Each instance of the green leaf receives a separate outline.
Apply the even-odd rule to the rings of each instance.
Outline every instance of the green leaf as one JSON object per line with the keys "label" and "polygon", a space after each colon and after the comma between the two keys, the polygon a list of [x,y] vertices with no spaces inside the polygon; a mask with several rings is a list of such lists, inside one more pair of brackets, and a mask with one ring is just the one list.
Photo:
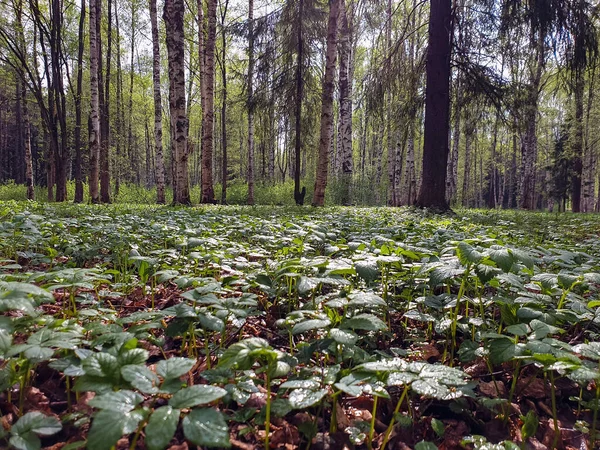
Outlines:
{"label": "green leaf", "polygon": [[88,436],[86,449],[91,450],[110,450],[124,434],[124,425],[127,413],[108,410],[102,410],[95,414]]}
{"label": "green leaf", "polygon": [[531,330],[529,326],[527,324],[519,323],[520,324],[511,325],[505,328],[507,332],[516,336],[523,336],[527,335],[530,331]]}
{"label": "green leaf", "polygon": [[99,409],[125,413],[134,409],[138,404],[142,402],[143,398],[141,395],[135,392],[127,390],[119,390],[119,391],[98,395],[88,401],[88,405]]}
{"label": "green leaf", "polygon": [[498,246],[492,246],[488,253],[491,260],[495,262],[497,266],[501,268],[505,272],[510,272],[515,259],[511,253],[505,248]]}
{"label": "green leaf", "polygon": [[214,447],[223,447],[228,448],[231,446],[229,438],[229,429],[221,412],[211,408],[192,410],[190,414],[183,419],[182,424],[185,437],[191,442],[199,446]]}
{"label": "green leaf", "polygon": [[38,435],[48,436],[59,432],[63,428],[60,422],[55,416],[47,416],[38,411],[34,411],[25,414],[11,427],[11,434],[16,435],[23,435],[27,433],[32,432]]}
{"label": "green leaf", "polygon": [[7,332],[3,330],[0,330],[0,355],[4,357],[7,353],[11,347],[13,338],[12,335]]}
{"label": "green leaf", "polygon": [[384,299],[377,295],[373,293],[369,292],[356,292],[349,295],[348,297],[350,300],[347,306],[354,307],[359,307],[372,309],[375,308],[387,308],[387,304]]}
{"label": "green leaf", "polygon": [[41,442],[39,438],[33,432],[30,432],[19,435],[11,435],[9,442],[13,448],[20,450],[39,450],[41,447]]}
{"label": "green leaf", "polygon": [[417,450],[438,450],[438,448],[434,443],[427,441],[420,441],[420,442],[416,444],[414,449]]}
{"label": "green leaf", "polygon": [[327,390],[323,389],[318,390],[304,389],[294,389],[289,395],[288,400],[293,409],[303,409],[318,404],[323,398],[327,394]]}
{"label": "green leaf", "polygon": [[382,320],[375,316],[371,314],[360,314],[348,319],[343,320],[341,324],[341,328],[357,329],[361,330],[376,331],[383,330],[387,328],[387,326]]}
{"label": "green leaf", "polygon": [[464,242],[460,242],[456,249],[456,254],[460,261],[462,265],[466,266],[472,264],[476,264],[480,262],[483,257],[483,255],[473,247],[469,244]]}
{"label": "green leaf", "polygon": [[220,359],[219,365],[226,368],[235,368],[239,370],[247,370],[251,368],[255,361],[259,359],[274,361],[278,358],[278,353],[271,347],[267,341],[261,338],[252,337],[236,343],[228,347]]}
{"label": "green leaf", "polygon": [[123,352],[118,356],[119,365],[123,366],[128,365],[144,365],[149,356],[149,352],[147,350],[140,348],[133,348],[135,349],[130,349]]}
{"label": "green leaf", "polygon": [[524,441],[525,441],[531,437],[535,436],[539,425],[539,420],[533,409],[530,409],[526,416],[520,415],[521,419],[523,422],[521,429],[522,436]]}
{"label": "green leaf", "polygon": [[169,405],[175,408],[181,409],[186,408],[190,408],[195,406],[208,404],[227,395],[227,391],[224,389],[219,387],[207,385],[195,385],[180,390],[169,400]]}
{"label": "green leaf", "polygon": [[329,337],[335,341],[339,344],[346,345],[354,345],[358,340],[358,336],[354,333],[350,331],[338,329],[339,328],[333,328],[329,330]]}
{"label": "green leaf", "polygon": [[462,275],[465,271],[465,267],[456,267],[448,265],[445,265],[436,267],[431,271],[430,276],[430,286],[435,287],[444,282],[457,276]]}
{"label": "green leaf", "polygon": [[492,340],[489,345],[489,352],[490,362],[494,365],[500,364],[511,360],[522,353],[520,350],[521,347],[517,346],[513,341],[507,338],[501,338]]}
{"label": "green leaf", "polygon": [[438,437],[443,437],[445,433],[445,426],[443,422],[442,421],[435,418],[432,418],[431,423],[432,428]]}
{"label": "green leaf", "polygon": [[524,264],[527,268],[532,269],[534,265],[534,261],[531,255],[527,252],[523,250],[519,249],[510,249],[510,251],[513,255],[517,261],[519,261]]}
{"label": "green leaf", "polygon": [[328,327],[332,322],[328,319],[323,320],[319,319],[310,319],[296,324],[292,329],[292,334],[294,335],[303,333],[309,331],[316,330],[320,330]]}
{"label": "green leaf", "polygon": [[362,279],[368,283],[372,282],[377,279],[379,275],[379,271],[378,266],[376,260],[364,260],[360,261],[357,261],[354,266],[356,272]]}
{"label": "green leaf", "polygon": [[159,380],[156,374],[145,366],[135,365],[128,365],[121,367],[121,374],[125,380],[129,382],[132,387],[144,393],[152,394],[158,392],[158,388]]}
{"label": "green leaf", "polygon": [[307,379],[303,380],[299,379],[297,380],[289,380],[281,384],[279,388],[288,389],[300,389],[298,388],[307,389],[319,389],[320,383],[314,379]]}
{"label": "green leaf", "polygon": [[173,357],[166,360],[159,361],[156,365],[156,371],[158,375],[164,379],[171,379],[178,378],[190,371],[195,364],[197,360],[179,357]]}
{"label": "green leaf", "polygon": [[179,421],[180,410],[175,409],[168,405],[157,408],[151,415],[145,430],[145,444],[148,450],[162,450],[166,448],[176,432]]}
{"label": "green leaf", "polygon": [[119,374],[119,363],[116,357],[107,353],[94,353],[82,361],[82,367],[86,374],[97,377],[108,378],[114,378],[115,374]]}

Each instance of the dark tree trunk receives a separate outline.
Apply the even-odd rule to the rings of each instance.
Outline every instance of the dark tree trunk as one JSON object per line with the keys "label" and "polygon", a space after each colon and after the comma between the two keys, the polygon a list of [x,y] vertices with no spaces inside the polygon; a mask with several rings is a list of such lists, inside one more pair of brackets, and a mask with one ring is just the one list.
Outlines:
{"label": "dark tree trunk", "polygon": [[452,32],[452,0],[432,0],[430,5],[429,38],[426,63],[426,91],[422,183],[416,203],[418,207],[444,211],[450,209],[445,197],[445,189],[446,167],[448,155],[448,132],[449,128],[450,84],[451,67],[450,63]]}
{"label": "dark tree trunk", "polygon": [[[108,0],[107,5],[107,35],[106,74],[103,85],[104,93],[102,97],[101,114],[100,120],[101,124],[101,138],[100,161],[100,198],[102,203],[110,203],[110,130],[109,126],[110,96],[111,66],[112,44],[112,0]],[[98,4],[102,3],[99,0]]]}
{"label": "dark tree trunk", "polygon": [[75,191],[74,202],[79,203],[83,202],[84,189],[83,184],[83,172],[82,167],[83,163],[82,152],[81,134],[82,122],[82,112],[81,101],[83,86],[83,64],[84,42],[84,31],[86,11],[86,0],[82,0],[81,5],[81,11],[79,23],[78,42],[78,56],[76,74],[77,80],[75,102],[75,126],[74,135],[75,157],[74,175],[75,177]]}
{"label": "dark tree trunk", "polygon": [[157,203],[162,204],[166,203],[165,196],[165,173],[163,153],[162,140],[163,131],[162,128],[162,102],[160,80],[160,52],[156,0],[150,0],[150,11],[153,49],[153,88],[154,110],[154,140],[156,164],[156,173]]}
{"label": "dark tree trunk", "polygon": [[215,201],[213,182],[213,136],[214,114],[214,83],[215,61],[216,19],[217,0],[208,0],[207,17],[208,21],[207,32],[207,37],[204,55],[204,69],[203,90],[205,94],[203,105],[202,140],[202,153],[201,158],[202,162],[201,181],[201,203],[214,203]]}
{"label": "dark tree trunk", "polygon": [[300,189],[301,153],[301,149],[302,145],[301,140],[302,104],[304,87],[303,82],[304,41],[302,20],[303,14],[304,0],[298,0],[298,21],[296,67],[296,74],[295,121],[295,139],[294,184],[294,198],[297,205],[303,205],[306,192],[306,188]]}

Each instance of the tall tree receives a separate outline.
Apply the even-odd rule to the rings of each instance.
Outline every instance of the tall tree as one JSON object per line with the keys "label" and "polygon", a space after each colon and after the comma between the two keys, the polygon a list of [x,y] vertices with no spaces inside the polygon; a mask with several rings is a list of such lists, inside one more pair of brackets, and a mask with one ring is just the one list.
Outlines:
{"label": "tall tree", "polygon": [[168,58],[169,86],[169,104],[171,120],[171,146],[173,154],[175,192],[174,193],[173,204],[191,205],[189,186],[188,159],[190,148],[188,144],[188,129],[189,125],[186,110],[185,85],[185,56],[184,23],[185,4],[183,0],[165,0],[163,16],[166,30],[166,42]]}
{"label": "tall tree", "polygon": [[247,202],[250,206],[254,204],[254,172],[255,168],[254,153],[254,111],[255,107],[254,102],[254,88],[253,84],[254,70],[254,0],[248,0],[248,64],[247,87],[248,98],[247,99],[248,121],[248,174],[247,178],[248,188],[248,195]]}
{"label": "tall tree", "polygon": [[[102,97],[100,121],[101,134],[100,163],[100,198],[103,203],[110,203],[110,100],[112,44],[112,12],[113,0],[107,0],[107,40],[106,63],[106,71],[103,85],[104,93]],[[101,0],[98,0],[97,5],[101,5]],[[100,7],[97,17],[100,17]]]}
{"label": "tall tree", "polygon": [[327,31],[326,51],[325,72],[323,81],[321,118],[319,148],[312,206],[324,206],[325,192],[327,183],[329,156],[333,127],[333,98],[335,83],[335,77],[337,54],[337,42],[338,20],[340,12],[340,0],[329,0],[329,15]]}
{"label": "tall tree", "polygon": [[222,0],[220,3],[221,29],[221,50],[220,65],[221,71],[222,93],[221,118],[221,133],[222,159],[221,204],[227,204],[228,155],[227,138],[228,138],[227,131],[227,66],[226,61],[227,41],[226,28],[225,23],[229,0]]}
{"label": "tall tree", "polygon": [[297,29],[296,52],[296,67],[295,82],[296,86],[295,109],[295,117],[294,172],[294,197],[296,205],[303,205],[306,192],[305,186],[301,191],[300,184],[301,160],[302,134],[302,109],[304,90],[303,68],[304,62],[304,35],[303,28],[304,0],[298,0],[298,16]]}
{"label": "tall tree", "polygon": [[424,127],[424,136],[422,180],[416,203],[418,207],[444,211],[450,208],[445,197],[446,164],[448,156],[448,143],[450,92],[452,25],[452,0],[431,0],[428,33],[429,39],[426,62],[425,122]]}
{"label": "tall tree", "polygon": [[344,191],[342,197],[342,204],[350,204],[353,169],[352,126],[352,118],[353,102],[352,98],[353,68],[353,32],[354,0],[350,0],[347,6],[343,0],[340,6],[340,31],[339,54],[340,59],[339,68],[339,101],[340,105],[338,131],[338,145],[340,149],[342,183]]}
{"label": "tall tree", "polygon": [[99,182],[100,133],[99,88],[98,81],[98,60],[99,56],[98,51],[97,28],[96,24],[97,18],[97,8],[96,3],[102,0],[89,0],[89,25],[90,79],[90,110],[89,143],[90,160],[89,165],[89,192],[91,203],[100,203]]}
{"label": "tall tree", "polygon": [[204,54],[204,76],[203,80],[204,86],[203,119],[202,124],[201,189],[201,203],[214,203],[215,201],[213,182],[213,166],[212,162],[213,154],[214,101],[215,48],[216,34],[216,20],[217,0],[208,0],[207,15],[207,37]]}
{"label": "tall tree", "polygon": [[163,154],[162,137],[163,133],[162,124],[162,101],[160,77],[160,49],[158,27],[156,0],[150,0],[150,12],[153,52],[153,89],[154,111],[154,140],[156,164],[156,171],[157,203],[162,204],[166,203],[165,194],[165,172]]}
{"label": "tall tree", "polygon": [[75,99],[75,125],[74,136],[75,158],[74,174],[75,178],[75,189],[74,202],[79,203],[83,202],[84,189],[83,184],[83,172],[82,168],[83,164],[81,135],[82,121],[82,102],[83,78],[84,35],[86,10],[86,0],[81,0],[81,7],[78,34],[78,51],[76,75],[77,81]]}
{"label": "tall tree", "polygon": [[[27,97],[27,92],[24,74],[24,69],[21,64],[17,62],[18,71],[21,79],[17,83],[17,96],[21,109],[21,120],[17,117],[19,129],[22,136],[20,140],[23,148],[23,152],[25,169],[25,182],[27,189],[27,199],[31,200],[35,200],[35,195],[33,177],[33,169],[31,145],[31,133]],[[27,53],[22,19],[23,7],[22,0],[17,0],[15,11],[16,20],[15,24],[18,36],[18,44],[23,55]]]}

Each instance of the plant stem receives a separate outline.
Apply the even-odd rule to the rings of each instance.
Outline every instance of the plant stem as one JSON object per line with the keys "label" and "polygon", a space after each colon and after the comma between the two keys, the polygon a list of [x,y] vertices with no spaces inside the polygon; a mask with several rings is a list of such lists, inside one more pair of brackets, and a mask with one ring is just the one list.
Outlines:
{"label": "plant stem", "polygon": [[385,432],[383,441],[380,450],[385,450],[386,445],[389,441],[390,436],[395,423],[396,417],[407,394],[410,385],[406,385],[397,403],[393,413],[392,418]]}
{"label": "plant stem", "polygon": [[375,429],[376,411],[377,413],[378,396],[374,396],[374,400],[372,412],[372,417],[370,427],[368,445],[369,450],[372,450],[373,446],[373,441]]}
{"label": "plant stem", "polygon": [[271,405],[271,390],[270,383],[271,385],[270,375],[267,369],[266,378],[266,385],[267,395],[265,409],[266,407],[265,416],[265,450],[269,450],[269,439],[270,427]]}
{"label": "plant stem", "polygon": [[557,412],[556,399],[555,382],[554,375],[553,371],[550,371],[551,395],[551,401],[553,417],[554,431],[554,435],[553,444],[552,448],[556,448],[560,437],[560,430],[558,425]]}

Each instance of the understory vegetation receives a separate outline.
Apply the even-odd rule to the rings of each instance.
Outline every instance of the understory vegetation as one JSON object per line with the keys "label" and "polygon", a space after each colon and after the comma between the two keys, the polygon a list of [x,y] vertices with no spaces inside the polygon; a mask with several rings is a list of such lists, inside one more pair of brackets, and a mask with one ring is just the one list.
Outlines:
{"label": "understory vegetation", "polygon": [[21,449],[108,449],[257,448],[462,449],[597,448],[600,389],[600,223],[597,216],[506,211],[458,211],[457,215],[436,216],[422,210],[379,208],[326,208],[214,206],[188,208],[130,205],[77,205],[0,201],[0,446]]}

